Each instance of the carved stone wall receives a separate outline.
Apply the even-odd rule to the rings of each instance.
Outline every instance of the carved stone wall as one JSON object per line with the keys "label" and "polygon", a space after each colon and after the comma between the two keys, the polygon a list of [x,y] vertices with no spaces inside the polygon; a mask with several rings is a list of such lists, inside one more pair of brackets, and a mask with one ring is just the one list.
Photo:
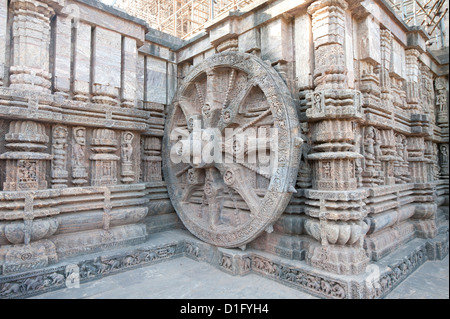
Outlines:
{"label": "carved stone wall", "polygon": [[[163,111],[171,94],[167,82],[167,69],[175,69],[169,48],[158,46],[157,54],[149,48],[153,45],[145,40],[147,26],[141,21],[113,9],[106,10],[94,2],[55,0],[0,1],[0,34],[2,38],[0,49],[0,121],[3,134],[0,144],[0,275],[47,266],[67,257],[145,241],[149,233],[163,228],[176,227],[178,222],[169,201],[161,172],[161,138],[164,127]],[[151,62],[155,55],[164,66],[164,72],[153,72]],[[158,90],[159,98],[153,95]]]}
{"label": "carved stone wall", "polygon": [[[380,260],[415,238],[432,238],[445,231],[448,217],[448,126],[446,62],[441,63],[426,47],[427,35],[418,29],[408,28],[388,15],[388,8],[377,4],[375,10],[368,4],[360,1],[320,0],[301,4],[279,1],[236,17],[229,17],[208,27],[207,34],[178,52],[180,84],[190,70],[224,47],[253,54],[272,66],[281,76],[296,102],[300,121],[300,135],[305,142],[301,148],[296,190],[283,214],[274,225],[271,233],[266,232],[250,243],[250,247],[284,257],[303,261],[317,268],[340,274],[355,274],[364,272],[369,263]],[[283,9],[277,8],[276,3],[283,3]],[[271,19],[264,19],[264,14],[270,14]]]}
{"label": "carved stone wall", "polygon": [[[215,237],[217,246],[251,248],[253,254],[236,259],[228,252],[219,257],[219,267],[232,274],[254,271],[337,298],[350,295],[346,288],[334,279],[324,281],[323,287],[303,270],[276,262],[274,255],[304,263],[306,267],[331,274],[350,275],[364,273],[370,263],[377,263],[415,239],[432,240],[448,232],[449,137],[448,132],[448,65],[426,47],[427,33],[407,26],[392,16],[382,2],[343,0],[292,1],[288,0],[267,1],[248,12],[238,12],[210,24],[204,33],[191,41],[180,40],[147,27],[142,21],[91,0],[0,0],[0,51],[0,148],[0,266],[3,275],[44,267],[70,256],[151,240],[150,234],[182,226],[172,205],[177,189],[192,189],[183,195],[191,201],[180,213],[192,218],[201,209],[214,215],[192,232]],[[205,168],[180,167],[180,176],[167,178],[169,154],[163,139],[166,122],[191,130],[195,119],[203,119],[210,129],[217,119],[222,126],[276,126],[284,132],[282,170],[271,174],[254,167],[221,167],[220,176]],[[227,236],[203,229],[203,225],[216,226],[220,214],[222,228],[225,219],[237,232]],[[188,116],[173,119],[171,110],[187,106]],[[393,273],[385,277],[385,286],[406,276]],[[243,226],[246,220],[262,221],[256,231]],[[201,254],[196,247],[187,245],[186,251],[197,258]],[[271,196],[264,199],[270,184]],[[236,260],[243,269],[237,271]],[[380,296],[384,288],[372,295]]]}

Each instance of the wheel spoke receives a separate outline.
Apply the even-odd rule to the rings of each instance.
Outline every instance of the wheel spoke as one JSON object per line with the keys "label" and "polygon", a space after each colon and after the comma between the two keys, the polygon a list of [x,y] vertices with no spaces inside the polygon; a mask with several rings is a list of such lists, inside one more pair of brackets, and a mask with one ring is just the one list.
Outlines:
{"label": "wheel spoke", "polygon": [[[250,92],[251,90],[256,84],[254,81],[250,81],[246,84],[245,88],[240,91],[234,99],[230,101],[226,108],[222,108],[221,118],[218,124],[219,130],[223,131],[226,127],[235,122],[235,120],[239,112],[240,107],[243,102]],[[227,104],[223,104],[223,106],[225,105]]]}
{"label": "wheel spoke", "polygon": [[188,202],[193,192],[197,187],[197,185],[187,184],[185,188],[183,189],[183,193],[181,199],[182,202]]}
{"label": "wheel spoke", "polygon": [[248,206],[251,212],[251,215],[255,216],[258,212],[260,208],[261,203],[260,199],[251,186],[250,188],[245,178],[242,169],[239,165],[233,164],[216,164],[216,166],[222,174],[224,182],[227,186],[232,188],[241,196]]}
{"label": "wheel spoke", "polygon": [[215,230],[219,224],[220,220],[220,215],[222,210],[223,202],[223,195],[224,183],[219,173],[215,168],[208,168],[206,171],[204,193],[207,200],[208,206],[208,222],[210,226]]}

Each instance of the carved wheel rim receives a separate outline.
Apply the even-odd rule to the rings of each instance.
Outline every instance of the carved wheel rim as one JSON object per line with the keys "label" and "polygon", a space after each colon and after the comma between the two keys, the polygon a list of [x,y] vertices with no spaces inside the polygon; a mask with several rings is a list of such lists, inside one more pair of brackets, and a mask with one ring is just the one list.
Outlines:
{"label": "carved wheel rim", "polygon": [[[172,203],[179,217],[188,230],[200,239],[213,245],[230,248],[245,245],[254,239],[281,216],[291,197],[298,172],[299,158],[299,124],[294,103],[285,84],[276,71],[254,55],[236,52],[225,52],[214,55],[193,68],[185,78],[168,110],[168,114],[163,142],[163,171]],[[201,124],[202,132],[217,127],[223,136],[227,128],[231,128],[238,132],[246,132],[250,128],[257,129],[263,127],[268,131],[272,128],[277,129],[277,136],[272,138],[273,142],[266,149],[266,154],[270,156],[272,167],[264,166],[258,161],[254,163],[213,163],[208,166],[192,162],[175,164],[170,157],[183,154],[183,147],[192,135],[194,120]],[[247,144],[241,145],[237,138],[229,139],[224,138],[224,144],[231,143],[228,147],[221,148],[224,156],[233,159],[237,153],[246,151]]]}

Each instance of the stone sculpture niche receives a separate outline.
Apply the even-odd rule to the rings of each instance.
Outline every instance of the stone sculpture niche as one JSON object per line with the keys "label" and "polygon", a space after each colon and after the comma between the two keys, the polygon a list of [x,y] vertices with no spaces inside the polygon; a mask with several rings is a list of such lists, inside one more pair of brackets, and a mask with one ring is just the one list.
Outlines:
{"label": "stone sculpture niche", "polygon": [[87,176],[88,178],[86,159],[86,129],[83,127],[74,127],[73,130],[72,155],[72,176],[73,178],[72,183],[81,186],[87,183]]}
{"label": "stone sculpture niche", "polygon": [[6,160],[6,179],[3,189],[7,191],[34,190],[43,189],[47,189],[47,182],[45,178],[46,174],[46,162],[52,159],[52,155],[42,152],[47,149],[46,145],[49,139],[45,132],[45,128],[43,124],[31,121],[12,121],[10,124],[9,133],[4,137],[7,142],[6,146],[10,151],[0,155],[0,159]]}
{"label": "stone sculpture niche", "polygon": [[132,143],[134,138],[134,134],[130,132],[125,132],[122,134],[121,157],[121,177],[122,175],[121,181],[124,183],[133,183],[134,179],[135,172],[133,170],[132,153],[133,155],[133,147]]}
{"label": "stone sculpture niche", "polygon": [[92,171],[91,184],[95,186],[100,186],[113,185],[117,184],[117,163],[120,159],[118,155],[113,154],[117,149],[117,142],[115,131],[108,129],[95,129],[93,132],[93,136],[91,144],[91,149],[94,154],[89,157],[92,162]]}

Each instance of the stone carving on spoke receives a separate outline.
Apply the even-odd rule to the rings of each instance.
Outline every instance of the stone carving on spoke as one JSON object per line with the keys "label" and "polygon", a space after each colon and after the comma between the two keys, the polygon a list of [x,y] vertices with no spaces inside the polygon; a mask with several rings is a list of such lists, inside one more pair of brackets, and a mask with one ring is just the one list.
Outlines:
{"label": "stone carving on spoke", "polygon": [[[191,232],[204,241],[223,247],[241,247],[253,239],[272,224],[281,215],[293,192],[298,170],[299,150],[302,141],[299,135],[299,124],[289,92],[279,76],[272,68],[253,55],[235,52],[223,52],[211,57],[191,70],[180,87],[168,113],[168,119],[163,143],[164,175],[168,184],[169,194],[180,218]],[[211,153],[210,148],[217,151]]]}

